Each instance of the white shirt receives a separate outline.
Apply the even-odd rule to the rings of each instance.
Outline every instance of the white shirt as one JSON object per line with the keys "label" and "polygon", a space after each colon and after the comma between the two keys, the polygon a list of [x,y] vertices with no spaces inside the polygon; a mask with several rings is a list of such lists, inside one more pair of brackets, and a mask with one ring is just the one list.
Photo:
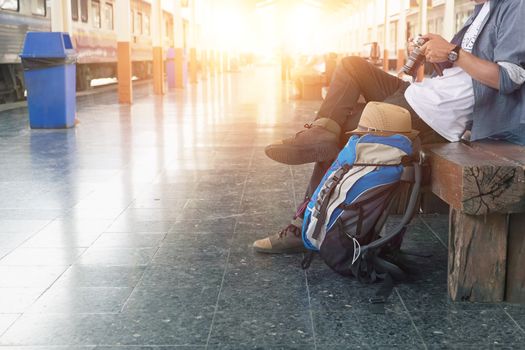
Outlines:
{"label": "white shirt", "polygon": [[[411,84],[405,92],[405,99],[424,122],[450,142],[459,141],[472,117],[474,105],[474,96],[472,78],[458,66],[443,70],[443,76],[439,76],[429,79],[425,79],[421,82]],[[490,0],[484,5],[466,32],[462,42],[462,49],[470,53],[479,33],[483,22],[490,11]]]}

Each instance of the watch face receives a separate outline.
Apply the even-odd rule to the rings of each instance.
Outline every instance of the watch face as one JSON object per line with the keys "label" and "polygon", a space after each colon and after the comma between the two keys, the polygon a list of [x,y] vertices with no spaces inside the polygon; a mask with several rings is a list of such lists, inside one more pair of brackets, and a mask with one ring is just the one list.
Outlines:
{"label": "watch face", "polygon": [[454,62],[456,61],[458,57],[458,53],[454,51],[451,51],[448,55],[448,59],[450,62]]}

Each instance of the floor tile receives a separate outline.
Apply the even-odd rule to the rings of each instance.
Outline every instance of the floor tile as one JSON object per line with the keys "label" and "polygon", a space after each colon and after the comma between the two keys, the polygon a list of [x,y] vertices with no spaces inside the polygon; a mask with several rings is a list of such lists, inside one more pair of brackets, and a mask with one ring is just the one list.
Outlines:
{"label": "floor tile", "polygon": [[520,305],[512,304],[510,305],[505,305],[504,308],[505,312],[516,322],[521,329],[525,332],[525,305]]}
{"label": "floor tile", "polygon": [[39,231],[48,225],[52,220],[39,220],[31,219],[25,218],[27,219],[12,220],[14,219],[0,219],[0,232],[7,233],[19,233],[26,232],[35,233]]}
{"label": "floor tile", "polygon": [[112,224],[107,228],[105,232],[140,233],[165,233],[169,232],[175,221],[145,221],[130,219],[124,217],[118,219]]}
{"label": "floor tile", "polygon": [[165,285],[139,285],[133,292],[126,302],[125,311],[148,312],[157,312],[161,313],[165,312],[174,314],[187,312],[206,313],[214,313],[219,293],[219,287],[204,287],[198,288],[192,287],[181,287]]}
{"label": "floor tile", "polygon": [[387,311],[384,315],[355,313],[350,310],[343,312],[313,312],[314,327],[316,334],[316,340],[318,347],[322,347],[326,345],[367,345],[373,348],[380,346],[389,346],[402,345],[419,346],[423,347],[423,341],[412,324],[408,314]]}
{"label": "floor tile", "polygon": [[16,314],[0,313],[0,336],[15,322],[18,317],[20,317],[20,314]]}
{"label": "floor tile", "polygon": [[205,345],[211,324],[212,314],[197,314],[135,313],[131,312],[119,314],[27,314],[21,317],[0,339],[0,345],[53,345],[57,346],[84,345]]}
{"label": "floor tile", "polygon": [[166,265],[152,265],[148,267],[143,276],[141,283],[147,286],[153,286],[177,288],[183,288],[192,287],[197,289],[206,288],[219,287],[222,281],[225,267],[220,265],[210,264],[212,265],[204,267],[201,265],[183,264],[174,266]]}
{"label": "floor tile", "polygon": [[201,246],[194,249],[178,249],[176,244],[163,244],[156,253],[151,264],[162,265],[180,266],[184,264],[204,268],[211,265],[218,266],[225,266],[228,249],[210,245],[206,246]]}
{"label": "floor tile", "polygon": [[236,219],[234,218],[204,219],[200,218],[192,220],[184,219],[185,220],[180,220],[175,223],[171,229],[169,233],[171,234],[182,233],[182,234],[189,233],[233,233],[236,223]]}
{"label": "floor tile", "polygon": [[0,260],[0,266],[65,266],[73,264],[85,250],[84,248],[75,248],[71,247],[67,248],[32,248],[20,247]]}
{"label": "floor tile", "polygon": [[132,291],[132,288],[120,287],[84,287],[74,288],[66,286],[55,285],[44,293],[26,312],[32,313],[116,313],[120,312]]}
{"label": "floor tile", "polygon": [[38,232],[41,233],[65,233],[63,234],[72,233],[101,233],[111,224],[111,220],[107,220],[83,219],[55,219],[43,229]]}
{"label": "floor tile", "polygon": [[5,287],[11,288],[24,287],[46,288],[52,284],[67,268],[66,266],[0,266],[0,288]]}
{"label": "floor tile", "polygon": [[87,248],[102,234],[98,232],[91,233],[87,232],[42,232],[34,235],[23,244],[24,249],[25,248]]}
{"label": "floor tile", "polygon": [[225,277],[225,281],[221,290],[218,307],[219,311],[232,314],[243,312],[250,312],[254,313],[267,311],[270,304],[272,309],[276,309],[283,313],[307,312],[309,309],[309,300],[304,278],[273,278],[268,274],[263,278],[258,277],[253,278],[247,277],[242,279]]}
{"label": "floor tile", "polygon": [[119,233],[107,232],[100,235],[93,245],[94,248],[149,248],[158,247],[161,243],[165,236],[165,234],[155,233]]}
{"label": "floor tile", "polygon": [[88,265],[73,265],[57,280],[56,284],[68,288],[97,287],[119,287],[123,288],[136,286],[143,276],[146,267],[142,266],[110,266]]}
{"label": "floor tile", "polygon": [[444,346],[453,345],[468,345],[474,343],[497,344],[523,344],[525,341],[525,334],[511,319],[503,310],[494,310],[460,311],[453,310],[444,312],[412,312],[412,318],[425,342],[432,344],[440,344]]}
{"label": "floor tile", "polygon": [[155,254],[158,248],[100,248],[90,247],[85,252],[77,261],[76,264],[81,265],[121,266],[144,266],[148,265]]}
{"label": "floor tile", "polygon": [[[0,349],[5,350],[62,350],[66,349],[66,347],[62,346],[0,346]],[[89,345],[87,346],[67,346],[68,350],[91,350],[96,349],[96,346]]]}
{"label": "floor tile", "polygon": [[212,345],[219,345],[240,346],[249,348],[255,345],[262,347],[296,346],[303,345],[310,346],[313,341],[313,336],[311,320],[308,312],[300,313],[281,313],[277,310],[266,310],[265,312],[261,311],[244,313],[238,313],[220,312],[216,314],[214,321],[209,344]]}
{"label": "floor tile", "polygon": [[43,293],[45,289],[43,288],[0,288],[0,314],[17,313],[22,313],[26,311]]}

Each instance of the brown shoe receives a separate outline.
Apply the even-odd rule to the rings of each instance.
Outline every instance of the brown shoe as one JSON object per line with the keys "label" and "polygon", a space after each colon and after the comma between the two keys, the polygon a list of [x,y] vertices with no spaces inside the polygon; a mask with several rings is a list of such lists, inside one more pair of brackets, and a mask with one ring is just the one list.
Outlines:
{"label": "brown shoe", "polygon": [[253,243],[254,250],[261,253],[285,254],[302,253],[307,251],[303,243],[301,235],[301,229],[294,224],[290,224],[280,232],[263,239],[258,240]]}
{"label": "brown shoe", "polygon": [[312,124],[305,124],[306,130],[298,132],[294,137],[288,138],[270,145],[265,148],[265,152],[268,157],[278,162],[290,165],[296,165],[315,162],[329,161],[336,158],[340,150],[338,144],[341,127],[331,119],[323,118],[317,120]]}

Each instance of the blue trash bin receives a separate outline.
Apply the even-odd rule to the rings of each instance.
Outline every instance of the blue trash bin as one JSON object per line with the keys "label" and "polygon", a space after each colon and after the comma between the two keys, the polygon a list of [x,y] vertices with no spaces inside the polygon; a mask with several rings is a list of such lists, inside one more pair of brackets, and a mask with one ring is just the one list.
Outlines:
{"label": "blue trash bin", "polygon": [[66,128],[73,127],[75,123],[76,103],[76,53],[73,47],[69,34],[58,32],[27,32],[25,39],[23,51],[20,55],[24,70],[24,77],[27,94],[30,128]]}

